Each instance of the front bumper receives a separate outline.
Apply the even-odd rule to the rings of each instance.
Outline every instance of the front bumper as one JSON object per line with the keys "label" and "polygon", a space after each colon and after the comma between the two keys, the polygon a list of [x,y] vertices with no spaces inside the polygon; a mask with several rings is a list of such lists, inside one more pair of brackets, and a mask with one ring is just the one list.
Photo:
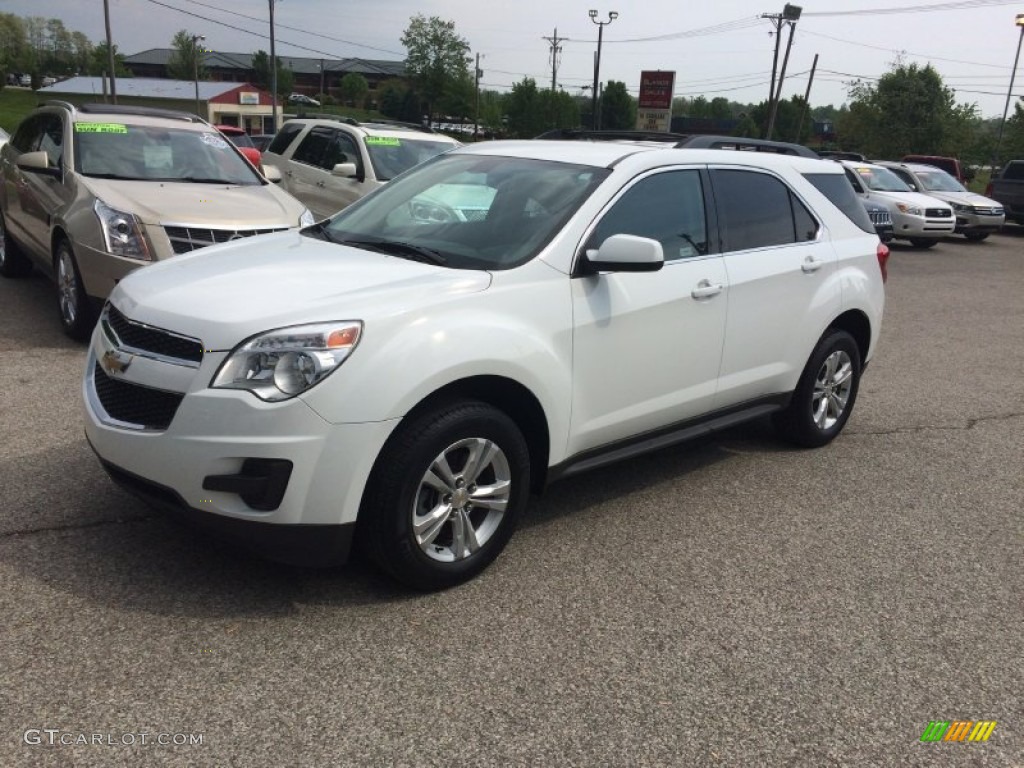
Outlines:
{"label": "front bumper", "polygon": [[962,213],[958,211],[956,214],[956,232],[994,232],[1000,229],[1005,223],[1005,215],[996,215],[972,213]]}
{"label": "front bumper", "polygon": [[[227,353],[206,350],[201,362],[190,365],[176,364],[111,341],[102,321],[95,331],[82,385],[86,437],[113,478],[164,509],[175,509],[180,517],[198,518],[213,530],[252,529],[251,537],[271,545],[279,535],[281,542],[322,536],[333,543],[328,549],[337,550],[350,535],[334,529],[355,524],[368,474],[397,421],[333,424],[324,419],[300,398],[270,404],[245,391],[210,389],[208,385]],[[153,396],[174,401],[149,423],[139,424],[156,413],[147,400]],[[341,377],[323,382],[320,386],[344,385]],[[270,552],[262,552],[275,559],[285,559]]]}
{"label": "front bumper", "polygon": [[955,219],[951,217],[947,219],[926,218],[893,211],[894,237],[899,238],[942,238],[954,233],[956,225]]}

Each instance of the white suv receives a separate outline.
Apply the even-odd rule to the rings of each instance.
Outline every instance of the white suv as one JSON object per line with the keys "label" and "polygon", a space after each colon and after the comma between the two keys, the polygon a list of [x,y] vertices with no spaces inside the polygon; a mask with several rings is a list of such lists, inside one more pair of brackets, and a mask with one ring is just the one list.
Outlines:
{"label": "white suv", "polygon": [[868,201],[884,205],[889,209],[893,220],[893,238],[909,240],[915,248],[927,249],[933,246],[941,239],[954,233],[956,226],[956,218],[949,203],[934,197],[914,191],[898,176],[889,169],[877,164],[852,161],[840,161],[855,191]]}
{"label": "white suv", "polygon": [[294,119],[286,122],[263,154],[264,165],[280,170],[284,188],[309,208],[318,219],[327,218],[411,167],[438,154],[459,146],[458,141],[409,124],[361,123],[349,118],[322,119]]}
{"label": "white suv", "polygon": [[323,224],[211,248],[132,274],[115,288],[93,337],[83,384],[87,436],[111,477],[162,508],[239,538],[270,557],[314,565],[343,561],[355,535],[381,567],[413,588],[440,588],[467,579],[493,561],[508,540],[530,494],[554,480],[770,413],[784,436],[804,446],[823,446],[840,433],[854,406],[862,372],[877,346],[883,311],[886,250],[837,163],[772,154],[532,140],[478,144],[435,157]]}

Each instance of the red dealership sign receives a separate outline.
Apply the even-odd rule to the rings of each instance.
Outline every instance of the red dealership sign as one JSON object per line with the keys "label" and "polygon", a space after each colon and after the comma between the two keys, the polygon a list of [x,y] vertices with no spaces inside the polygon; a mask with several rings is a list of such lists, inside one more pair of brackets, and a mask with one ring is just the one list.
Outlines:
{"label": "red dealership sign", "polygon": [[674,84],[675,71],[642,71],[641,76],[638,107],[642,109],[671,109]]}

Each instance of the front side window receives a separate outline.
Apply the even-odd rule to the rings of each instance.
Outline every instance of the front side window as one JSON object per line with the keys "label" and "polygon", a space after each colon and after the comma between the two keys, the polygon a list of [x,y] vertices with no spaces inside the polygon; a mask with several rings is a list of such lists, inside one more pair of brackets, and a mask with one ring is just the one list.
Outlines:
{"label": "front side window", "polygon": [[21,153],[30,152],[35,151],[38,147],[43,128],[43,121],[42,116],[35,116],[27,119],[20,125],[10,143]]}
{"label": "front side window", "polygon": [[314,128],[301,142],[296,149],[292,157],[294,161],[319,168],[325,168],[324,159],[334,132],[326,128]]}
{"label": "front side window", "polygon": [[602,219],[587,242],[586,249],[596,249],[609,237],[616,234],[628,234],[657,240],[661,243],[666,261],[702,255],[708,253],[708,242],[703,190],[699,172],[694,169],[664,172],[644,178],[627,190]]}
{"label": "front side window", "polygon": [[130,180],[253,185],[263,183],[252,166],[231,147],[229,141],[217,131],[200,131],[171,127],[117,123],[74,122],[75,166],[77,172],[90,177]]}
{"label": "front side window", "polygon": [[63,121],[60,116],[50,114],[43,117],[42,122],[42,130],[38,149],[47,152],[49,168],[57,168],[61,166],[64,141],[64,130]]}
{"label": "front side window", "polygon": [[815,239],[820,225],[801,202],[781,180],[767,174],[752,171],[719,169],[711,171],[724,247],[728,252],[803,242]]}
{"label": "front side window", "polygon": [[442,155],[430,160],[337,214],[326,227],[307,230],[307,234],[369,250],[461,269],[510,269],[532,259],[555,235],[610,172],[604,168],[522,158],[479,155]]}
{"label": "front side window", "polygon": [[358,149],[353,139],[347,134],[341,131],[334,131],[327,148],[322,167],[329,171],[339,164],[346,163],[358,163],[359,159]]}

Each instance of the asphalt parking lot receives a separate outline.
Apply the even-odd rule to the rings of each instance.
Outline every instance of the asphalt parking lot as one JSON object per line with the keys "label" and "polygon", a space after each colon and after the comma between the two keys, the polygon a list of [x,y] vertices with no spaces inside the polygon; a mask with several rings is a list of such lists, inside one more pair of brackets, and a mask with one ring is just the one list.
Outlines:
{"label": "asphalt parking lot", "polygon": [[[0,617],[0,765],[7,766],[761,766],[1024,766],[1024,228],[1012,228],[977,245],[951,238],[928,252],[894,246],[881,348],[865,376],[856,410],[844,434],[825,450],[800,452],[775,441],[766,425],[748,426],[695,446],[674,449],[554,485],[533,507],[500,561],[474,582],[440,595],[405,594],[359,563],[338,570],[308,571],[265,563],[166,522],[108,482],[83,439],[78,391],[85,350],[60,334],[52,288],[43,278],[0,283]],[[920,742],[930,721],[997,721],[985,743]]]}

